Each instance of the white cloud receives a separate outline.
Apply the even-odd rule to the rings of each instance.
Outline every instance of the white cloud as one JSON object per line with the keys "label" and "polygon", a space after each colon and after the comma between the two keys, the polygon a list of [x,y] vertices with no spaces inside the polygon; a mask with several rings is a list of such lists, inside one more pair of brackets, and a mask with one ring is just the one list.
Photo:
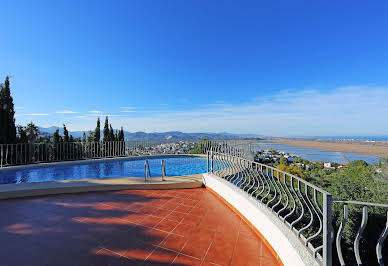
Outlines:
{"label": "white cloud", "polygon": [[119,112],[128,113],[134,113],[137,111],[133,110],[122,110]]}
{"label": "white cloud", "polygon": [[388,113],[388,87],[347,86],[326,91],[309,90],[297,91],[284,91],[270,97],[258,98],[251,102],[243,104],[227,104],[207,106],[203,108],[189,111],[161,112],[144,116],[123,118],[117,121],[118,125],[123,125],[127,130],[160,131],[176,130],[189,131],[210,131],[214,132],[227,131],[238,133],[251,133],[282,136],[299,135],[309,136],[314,135],[383,135],[388,133],[388,124],[384,122]]}
{"label": "white cloud", "polygon": [[104,113],[102,111],[96,110],[90,110],[92,111],[88,111],[88,113],[96,113],[94,114]]}
{"label": "white cloud", "polygon": [[56,111],[57,114],[75,114],[79,112],[75,112],[70,110],[65,110],[61,111]]}
{"label": "white cloud", "polygon": [[136,109],[136,107],[119,107],[122,109]]}
{"label": "white cloud", "polygon": [[46,113],[26,113],[21,115],[30,116],[47,116],[50,114]]}
{"label": "white cloud", "polygon": [[[312,90],[287,90],[270,96],[247,99],[247,103],[237,104],[217,103],[213,105],[205,105],[200,108],[183,111],[174,111],[171,107],[158,110],[146,110],[129,114],[107,114],[94,112],[78,116],[70,121],[66,119],[66,123],[74,130],[87,130],[95,127],[96,116],[104,117],[108,115],[114,129],[124,125],[125,130],[134,131],[144,131],[148,132],[177,130],[187,132],[218,132],[227,131],[233,133],[250,133],[277,136],[288,136],[297,135],[301,136],[328,135],[388,135],[388,125],[385,121],[388,114],[388,87],[354,86],[347,86],[324,91]],[[123,107],[121,111],[133,111]],[[49,121],[49,116],[40,121]],[[53,122],[58,123],[57,119]]]}

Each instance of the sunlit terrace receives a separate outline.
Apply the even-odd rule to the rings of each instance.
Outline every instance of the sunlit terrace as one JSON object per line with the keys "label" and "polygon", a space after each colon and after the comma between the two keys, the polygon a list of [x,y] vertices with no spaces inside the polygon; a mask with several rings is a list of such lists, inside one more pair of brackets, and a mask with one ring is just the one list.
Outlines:
{"label": "sunlit terrace", "polygon": [[0,202],[0,211],[2,215],[0,222],[0,235],[1,243],[0,256],[2,265],[151,265],[280,265],[265,243],[240,216],[235,213],[217,197],[203,187],[195,189],[165,190],[127,190],[112,192],[86,193],[4,200]]}

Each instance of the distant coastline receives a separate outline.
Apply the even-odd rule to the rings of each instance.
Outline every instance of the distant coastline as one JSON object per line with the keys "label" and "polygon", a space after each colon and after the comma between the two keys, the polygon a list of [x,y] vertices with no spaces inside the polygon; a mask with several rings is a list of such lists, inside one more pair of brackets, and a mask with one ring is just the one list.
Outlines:
{"label": "distant coastline", "polygon": [[271,141],[280,144],[295,146],[300,147],[320,149],[325,150],[337,152],[343,152],[374,156],[388,156],[388,141],[374,141],[351,139],[324,139],[321,138],[317,139],[275,139]]}

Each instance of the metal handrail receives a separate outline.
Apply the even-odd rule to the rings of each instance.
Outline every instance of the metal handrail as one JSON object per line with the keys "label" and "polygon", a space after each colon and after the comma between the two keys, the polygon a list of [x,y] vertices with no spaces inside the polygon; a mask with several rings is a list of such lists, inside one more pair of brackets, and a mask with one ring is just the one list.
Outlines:
{"label": "metal handrail", "polygon": [[362,207],[362,219],[355,238],[353,244],[353,251],[356,261],[358,265],[363,265],[360,255],[359,243],[365,228],[368,222],[368,207],[375,207],[382,208],[386,209],[386,224],[378,238],[376,245],[376,255],[377,261],[379,265],[384,265],[382,254],[382,247],[384,242],[387,237],[388,233],[388,204],[382,204],[365,202],[355,201],[337,200],[333,200],[333,203],[343,203],[343,215],[341,224],[336,235],[336,246],[337,254],[339,261],[341,265],[347,265],[343,256],[341,244],[343,235],[343,231],[347,221],[348,217],[349,209],[349,205],[353,205],[357,206]]}
{"label": "metal handrail", "polygon": [[145,168],[145,181],[147,181],[147,178],[151,178],[151,175],[150,168],[148,160],[145,160],[145,166],[144,164]]}
{"label": "metal handrail", "polygon": [[[211,150],[207,152],[208,158],[208,171],[236,186],[253,198],[262,203],[295,233],[317,260],[324,265],[332,265],[332,247],[334,232],[332,225],[332,212],[333,204],[344,203],[344,218],[338,231],[335,244],[336,244],[337,256],[343,266],[345,262],[342,255],[341,244],[342,233],[347,219],[347,205],[350,204],[358,205],[363,207],[362,221],[358,230],[357,236],[354,242],[354,255],[358,264],[362,263],[359,250],[359,242],[363,232],[367,223],[368,207],[386,208],[388,209],[388,205],[384,204],[373,203],[332,199],[332,195],[326,191],[296,176],[272,167],[251,160],[227,153],[217,152]],[[387,224],[380,235],[379,239],[376,246],[376,254],[378,263],[383,266],[382,249],[382,245],[388,234],[388,211],[387,212]]]}
{"label": "metal handrail", "polygon": [[166,175],[165,164],[164,160],[161,160],[161,167],[162,177],[162,181],[165,181],[165,179],[164,179]]}

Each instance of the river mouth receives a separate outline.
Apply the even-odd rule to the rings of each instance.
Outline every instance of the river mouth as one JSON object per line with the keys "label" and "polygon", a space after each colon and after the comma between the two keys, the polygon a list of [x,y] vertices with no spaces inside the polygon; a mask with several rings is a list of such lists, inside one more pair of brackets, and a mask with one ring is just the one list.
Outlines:
{"label": "river mouth", "polygon": [[375,156],[364,155],[344,152],[344,153],[325,150],[312,148],[301,147],[289,145],[275,143],[269,142],[257,142],[252,144],[251,145],[251,150],[254,151],[273,149],[294,155],[310,161],[325,162],[331,162],[343,164],[346,164],[347,162],[344,156],[344,154],[349,161],[359,160],[363,160],[370,164],[374,164],[379,163],[379,158]]}

